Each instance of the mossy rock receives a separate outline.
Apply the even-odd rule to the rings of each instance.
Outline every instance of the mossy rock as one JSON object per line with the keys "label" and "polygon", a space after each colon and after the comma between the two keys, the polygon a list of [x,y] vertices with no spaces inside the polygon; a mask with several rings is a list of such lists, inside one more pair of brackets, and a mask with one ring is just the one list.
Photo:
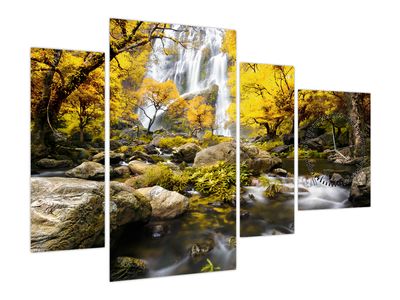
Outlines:
{"label": "mossy rock", "polygon": [[116,258],[111,262],[110,275],[110,280],[113,281],[125,280],[134,279],[142,277],[146,274],[147,270],[147,266],[143,260],[131,257],[122,256]]}
{"label": "mossy rock", "polygon": [[152,208],[148,199],[134,189],[123,183],[112,181],[110,184],[110,226],[111,232],[115,231],[128,224],[137,222],[145,223],[151,218]]}

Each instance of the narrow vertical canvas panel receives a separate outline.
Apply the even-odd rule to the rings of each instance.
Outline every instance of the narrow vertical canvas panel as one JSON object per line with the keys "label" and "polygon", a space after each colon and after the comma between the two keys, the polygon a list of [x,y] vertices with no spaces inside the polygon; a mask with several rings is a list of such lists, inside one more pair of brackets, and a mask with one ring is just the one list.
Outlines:
{"label": "narrow vertical canvas panel", "polygon": [[111,169],[110,198],[110,237],[110,281],[236,269],[236,224],[235,195],[236,173],[235,112],[234,107],[236,67],[236,31],[222,29],[137,21],[110,19],[110,150]]}
{"label": "narrow vertical canvas panel", "polygon": [[251,63],[240,63],[240,123],[241,141],[240,150],[241,154],[240,197],[240,236],[244,237],[255,236],[289,234],[294,232],[294,67]]}
{"label": "narrow vertical canvas panel", "polygon": [[104,53],[53,49],[31,48],[31,218],[31,250],[35,252],[100,247],[104,247],[104,86]]}
{"label": "narrow vertical canvas panel", "polygon": [[311,90],[299,90],[298,94],[299,124],[299,193],[298,206],[300,210],[326,209],[356,207],[370,207],[370,94],[364,93]]}

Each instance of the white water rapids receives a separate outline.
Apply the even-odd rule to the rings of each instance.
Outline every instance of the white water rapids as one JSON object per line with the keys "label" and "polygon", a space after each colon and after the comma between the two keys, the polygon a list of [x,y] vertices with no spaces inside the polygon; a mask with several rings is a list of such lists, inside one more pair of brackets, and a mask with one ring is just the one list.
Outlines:
{"label": "white water rapids", "polygon": [[[181,95],[188,94],[194,94],[210,87],[214,84],[218,85],[218,93],[215,105],[215,135],[232,136],[231,130],[227,126],[229,119],[227,110],[231,102],[230,94],[228,84],[228,61],[227,54],[221,51],[224,35],[224,30],[216,28],[208,28],[181,26],[173,26],[174,30],[166,31],[165,34],[178,41],[188,44],[185,48],[180,45],[174,45],[174,41],[166,39],[162,41],[158,38],[153,45],[153,51],[151,53],[146,76],[160,82],[171,80],[176,84]],[[160,110],[157,114],[156,120],[151,129],[153,131],[161,128],[160,119],[164,111]],[[142,111],[138,110],[139,119],[144,127],[148,126],[149,120]],[[148,105],[145,109],[147,115],[153,116],[155,112],[154,106]],[[163,46],[166,50],[173,47],[177,49],[177,53],[168,56],[164,51]]]}

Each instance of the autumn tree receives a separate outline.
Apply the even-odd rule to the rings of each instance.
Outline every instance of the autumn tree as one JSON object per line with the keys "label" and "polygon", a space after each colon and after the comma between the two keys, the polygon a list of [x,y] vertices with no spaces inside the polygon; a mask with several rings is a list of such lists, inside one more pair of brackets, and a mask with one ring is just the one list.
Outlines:
{"label": "autumn tree", "polygon": [[[228,58],[228,83],[230,90],[230,94],[232,99],[236,99],[236,31],[234,30],[225,30],[225,33],[222,45],[222,51],[227,54]],[[232,119],[235,120],[235,118]]]}
{"label": "autumn tree", "polygon": [[[243,63],[241,66],[240,72],[241,86],[241,98],[240,121],[242,125],[255,129],[264,129],[269,140],[277,137],[278,130],[285,122],[289,127],[287,133],[293,133],[294,129],[294,124],[293,120],[294,112],[294,68],[290,66],[281,66]],[[230,113],[234,110],[231,106]]]}
{"label": "autumn tree", "polygon": [[156,120],[157,117],[160,112],[167,112],[169,105],[179,98],[179,93],[177,88],[174,82],[170,80],[163,82],[159,82],[151,78],[145,78],[140,88],[137,93],[139,101],[138,102],[138,107],[146,118],[148,119],[147,133],[150,133],[151,128]]}
{"label": "autumn tree", "polygon": [[188,101],[187,119],[188,119],[190,127],[192,131],[192,136],[208,128],[212,129],[214,122],[214,108],[210,105],[205,102],[204,97],[200,96],[197,96],[192,99]]}
{"label": "autumn tree", "polygon": [[[71,65],[65,57],[72,52],[54,49],[45,49],[33,48],[31,52],[32,104],[32,127],[31,134],[32,158],[45,157],[51,150],[57,136],[57,132],[52,125],[57,123],[62,105],[73,92],[83,84],[91,72],[104,64],[105,57],[104,53],[94,52],[79,52],[73,51],[75,57],[80,59],[73,59]],[[173,37],[168,36],[167,32],[176,30],[168,24],[111,19],[110,24],[110,60],[112,64],[116,63],[117,67],[123,69],[123,56],[127,53],[140,55],[144,49],[149,49],[154,40],[174,40]],[[177,43],[185,46],[183,42],[175,41]],[[109,84],[113,90],[113,80]],[[111,98],[111,102],[117,103]],[[111,96],[115,95],[112,90]]]}
{"label": "autumn tree", "polygon": [[104,61],[104,53],[94,52],[65,51],[61,50],[32,48],[31,53],[31,67],[32,89],[36,89],[31,93],[32,111],[32,157],[43,157],[49,152],[57,132],[52,125],[57,123],[62,105],[66,100],[80,85],[84,83],[92,71],[103,65]]}
{"label": "autumn tree", "polygon": [[322,126],[326,123],[330,124],[334,140],[338,140],[342,134],[342,129],[344,128],[348,131],[347,142],[351,147],[354,158],[355,157],[363,156],[365,141],[366,131],[369,127],[370,111],[370,94],[313,90],[299,90],[298,94],[299,124],[302,127],[306,127],[315,122],[322,119]]}
{"label": "autumn tree", "polygon": [[[176,32],[181,33],[188,30],[189,26],[182,26],[179,28],[174,28],[171,24],[136,21],[132,21],[117,19],[111,19],[110,24],[110,116],[112,124],[122,122],[129,126],[140,127],[137,112],[138,104],[141,100],[137,92],[141,86],[145,76],[150,55],[154,50],[159,50],[168,55],[175,53],[177,46],[186,48],[188,43],[184,37],[178,40],[173,37]],[[161,46],[161,50],[155,46],[157,41]]]}
{"label": "autumn tree", "polygon": [[80,143],[84,143],[84,135],[87,127],[94,124],[97,119],[98,123],[103,122],[104,110],[104,86],[103,82],[104,78],[104,74],[100,68],[93,72],[85,82],[67,98],[67,100],[63,105],[64,114],[72,114],[68,119],[73,126],[77,119],[77,126],[79,129]]}

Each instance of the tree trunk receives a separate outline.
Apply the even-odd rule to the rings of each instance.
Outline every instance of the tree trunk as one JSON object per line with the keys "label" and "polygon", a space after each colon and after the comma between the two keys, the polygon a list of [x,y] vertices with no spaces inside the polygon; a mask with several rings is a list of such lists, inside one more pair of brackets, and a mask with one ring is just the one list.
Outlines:
{"label": "tree trunk", "polygon": [[351,124],[351,144],[353,147],[353,157],[359,157],[364,155],[363,142],[363,130],[361,114],[360,106],[362,102],[363,98],[363,94],[357,93],[346,93],[347,100],[349,111],[349,117]]}
{"label": "tree trunk", "polygon": [[49,140],[49,136],[51,133],[50,123],[52,122],[50,106],[51,104],[51,95],[54,77],[56,69],[60,61],[62,53],[62,50],[55,50],[54,55],[49,71],[45,74],[43,82],[43,89],[41,98],[37,105],[33,114],[33,126],[31,134],[31,158],[34,159],[46,156],[48,154]]}
{"label": "tree trunk", "polygon": [[80,143],[83,144],[84,142],[84,128],[82,127],[80,127]]}

